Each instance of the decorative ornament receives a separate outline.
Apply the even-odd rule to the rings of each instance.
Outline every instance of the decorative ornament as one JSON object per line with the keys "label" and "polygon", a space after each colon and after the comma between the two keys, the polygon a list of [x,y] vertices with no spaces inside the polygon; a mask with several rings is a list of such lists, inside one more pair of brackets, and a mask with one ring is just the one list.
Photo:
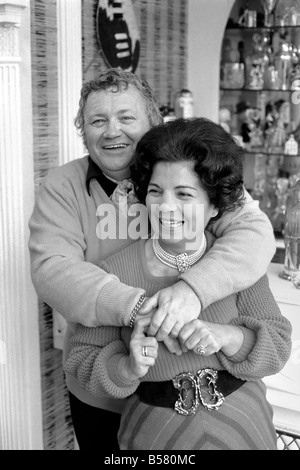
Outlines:
{"label": "decorative ornament", "polygon": [[198,250],[190,256],[185,253],[180,254],[176,256],[168,253],[161,247],[157,238],[153,238],[152,241],[153,250],[155,255],[159,260],[161,262],[166,265],[179,271],[180,274],[185,272],[202,257],[206,249],[207,243],[205,235],[203,235],[202,242]]}
{"label": "decorative ornament", "polygon": [[139,33],[135,16],[132,0],[99,0],[96,18],[96,29],[98,42],[103,52],[105,59],[109,66],[119,68],[134,73],[137,67],[139,59],[140,46]]}

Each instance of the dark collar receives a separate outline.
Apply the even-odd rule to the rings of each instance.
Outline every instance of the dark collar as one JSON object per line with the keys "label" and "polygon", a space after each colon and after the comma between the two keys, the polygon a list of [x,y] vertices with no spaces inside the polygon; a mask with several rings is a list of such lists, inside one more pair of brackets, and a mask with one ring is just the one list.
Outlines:
{"label": "dark collar", "polygon": [[106,177],[101,170],[93,161],[90,156],[88,157],[89,163],[89,164],[86,177],[86,186],[89,196],[91,196],[90,187],[90,183],[91,179],[95,178],[108,196],[109,197],[111,196],[117,185],[117,184]]}

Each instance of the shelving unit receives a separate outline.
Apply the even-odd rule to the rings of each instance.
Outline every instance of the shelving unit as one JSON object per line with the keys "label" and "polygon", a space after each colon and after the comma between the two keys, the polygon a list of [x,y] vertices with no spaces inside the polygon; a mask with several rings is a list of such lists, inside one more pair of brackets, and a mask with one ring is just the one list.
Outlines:
{"label": "shelving unit", "polygon": [[[263,20],[263,12],[259,0],[248,1],[236,0],[232,8],[227,26],[224,33],[220,69],[219,110],[224,109],[230,112],[230,121],[225,122],[230,128],[230,132],[241,140],[242,136],[241,128],[246,108],[253,111],[254,118],[259,122],[260,130],[265,130],[261,124],[265,124],[267,113],[266,107],[277,102],[288,103],[284,106],[289,116],[285,116],[284,129],[287,136],[293,132],[298,143],[298,152],[295,156],[285,153],[285,146],[273,148],[267,144],[265,133],[260,144],[256,141],[242,142],[245,147],[244,176],[245,186],[259,202],[273,223],[270,207],[277,210],[282,202],[281,216],[284,210],[284,193],[280,194],[278,181],[291,183],[291,177],[300,172],[300,80],[297,88],[292,90],[290,84],[283,89],[274,89],[264,82],[260,89],[249,88],[247,80],[240,86],[225,86],[222,67],[224,63],[224,49],[228,39],[227,46],[232,46],[233,56],[238,51],[239,42],[243,40],[244,48],[243,60],[250,55],[253,35],[257,34],[267,37],[275,55],[284,32],[289,37],[294,46],[300,70],[300,26],[278,26],[266,27],[262,24]],[[269,268],[268,275],[272,292],[282,312],[291,322],[293,326],[293,350],[290,358],[283,370],[279,373],[264,380],[267,387],[267,396],[274,409],[274,423],[278,432],[278,449],[300,449],[300,403],[299,360],[299,333],[300,324],[299,319],[300,293],[291,283],[280,278],[279,274],[283,267],[285,252],[282,231],[277,239],[277,252]],[[257,27],[246,27],[237,24],[241,9],[246,7],[260,10],[260,16],[257,14]],[[244,61],[245,74],[249,72]],[[290,448],[287,442],[291,443]]]}
{"label": "shelving unit", "polygon": [[[299,26],[281,25],[266,27],[263,23],[263,11],[259,1],[248,2],[239,0],[233,6],[224,34],[221,54],[219,102],[220,115],[219,119],[221,123],[227,115],[231,117],[224,123],[245,148],[244,173],[245,186],[255,199],[259,199],[261,207],[269,217],[277,234],[282,234],[283,220],[278,218],[278,205],[283,204],[283,192],[293,184],[293,175],[300,173],[300,16]],[[249,27],[239,24],[241,9],[257,7],[257,26]],[[298,151],[286,150],[285,144],[292,134],[291,140]]]}

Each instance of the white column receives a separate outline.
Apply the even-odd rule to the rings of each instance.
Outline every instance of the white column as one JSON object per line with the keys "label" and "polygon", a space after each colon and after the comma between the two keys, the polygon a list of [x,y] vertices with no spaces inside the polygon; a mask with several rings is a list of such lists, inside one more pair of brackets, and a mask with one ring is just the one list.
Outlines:
{"label": "white column", "polygon": [[76,158],[82,157],[84,152],[83,147],[82,140],[77,133],[74,124],[74,119],[77,113],[81,87],[82,85],[82,46],[81,39],[82,35],[81,26],[81,0],[57,0],[58,68],[58,85],[59,107],[59,166]]}
{"label": "white column", "polygon": [[187,58],[187,80],[188,88],[193,92],[195,117],[205,117],[218,122],[220,59],[221,47],[226,25],[230,12],[235,0],[188,0],[188,17]]}
{"label": "white column", "polygon": [[[33,169],[32,136],[28,129],[32,131],[31,116],[31,106],[27,105],[31,95],[31,83],[27,73],[28,63],[24,66],[24,74],[21,85],[22,56],[25,50],[26,60],[30,59],[30,29],[29,0],[12,0],[8,2],[0,0],[0,450],[23,450],[42,449],[42,421],[38,313],[37,299],[30,280],[29,258],[27,245],[28,237],[28,216],[33,204]],[[20,53],[19,43],[21,43],[22,55]],[[22,40],[24,35],[26,43]],[[22,31],[23,27],[27,34]]]}

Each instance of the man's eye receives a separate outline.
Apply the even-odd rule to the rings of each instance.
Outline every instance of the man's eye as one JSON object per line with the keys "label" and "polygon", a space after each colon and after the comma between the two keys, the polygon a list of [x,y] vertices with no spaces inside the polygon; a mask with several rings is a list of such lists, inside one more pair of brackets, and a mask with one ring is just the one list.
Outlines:
{"label": "man's eye", "polygon": [[91,124],[95,127],[99,127],[106,121],[103,119],[94,119],[96,120],[92,120]]}

